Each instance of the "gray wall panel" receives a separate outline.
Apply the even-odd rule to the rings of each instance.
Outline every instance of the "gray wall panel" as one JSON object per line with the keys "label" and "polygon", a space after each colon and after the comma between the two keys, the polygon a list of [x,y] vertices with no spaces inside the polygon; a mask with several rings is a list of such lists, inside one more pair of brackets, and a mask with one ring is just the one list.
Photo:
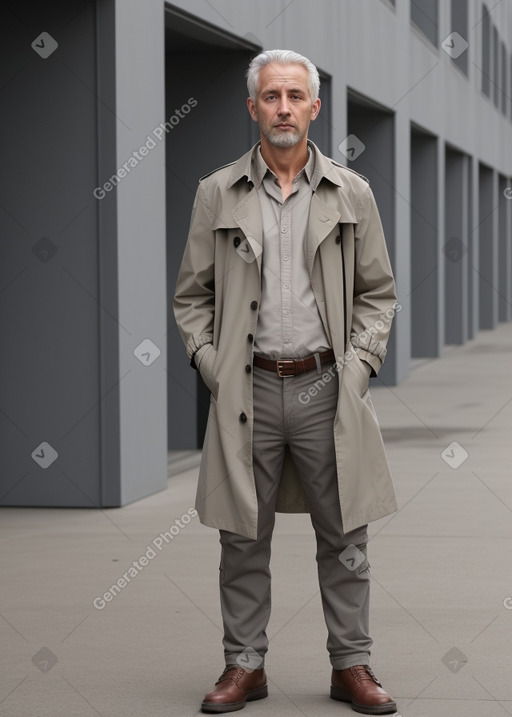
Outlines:
{"label": "gray wall panel", "polygon": [[[4,48],[10,62],[3,66],[2,119],[2,241],[0,318],[6,350],[1,353],[1,433],[0,502],[4,505],[100,505],[99,358],[97,284],[98,278],[97,207],[91,193],[96,181],[95,10],[93,2],[83,7],[78,21],[66,3],[54,1],[33,11],[30,24],[5,16]],[[44,54],[55,40],[59,47],[44,58],[30,46],[43,29],[50,34],[36,43]],[[48,466],[51,449],[44,446],[36,451],[36,461],[30,456],[41,443],[46,441],[59,456]]]}
{"label": "gray wall panel", "polygon": [[[163,3],[157,0],[142,5],[126,1],[84,2],[80,9],[57,0],[32,8],[29,23],[19,14],[11,14],[6,35],[9,64],[3,67],[3,99],[10,113],[3,113],[3,201],[2,286],[1,319],[10,349],[2,355],[2,423],[2,459],[0,501],[5,505],[95,506],[125,503],[164,488],[167,483],[165,334],[166,326],[164,147],[163,142],[102,199],[92,193],[116,172],[164,116]],[[144,338],[152,338],[162,355],[146,367],[133,352]],[[134,36],[133,27],[143,27],[147,30]]]}
{"label": "gray wall panel", "polygon": [[438,181],[437,142],[436,138],[423,132],[413,131],[411,138],[411,325],[411,356],[416,357],[435,357],[440,355],[441,346],[439,339],[439,318],[441,311],[439,303],[438,240]]}

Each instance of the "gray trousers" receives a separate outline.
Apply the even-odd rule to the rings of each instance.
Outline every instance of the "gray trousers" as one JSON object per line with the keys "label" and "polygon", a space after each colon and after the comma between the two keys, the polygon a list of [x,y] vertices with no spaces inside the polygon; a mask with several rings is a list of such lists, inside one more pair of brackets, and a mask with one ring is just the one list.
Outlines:
{"label": "gray trousers", "polygon": [[[369,635],[369,597],[370,579],[367,555],[367,525],[344,534],[339,503],[333,433],[333,425],[338,393],[338,375],[325,384],[315,397],[306,393],[319,377],[319,372],[313,370],[297,376],[282,378],[262,368],[253,367],[254,405],[254,440],[253,461],[258,504],[258,538],[253,540],[225,530],[220,531],[221,556],[219,576],[221,607],[224,631],[223,645],[226,664],[235,663],[242,653],[239,663],[255,668],[263,666],[268,646],[266,631],[271,609],[271,576],[269,567],[276,501],[285,450],[287,445],[295,462],[309,505],[311,521],[316,535],[317,550],[316,557],[323,610],[328,632],[327,648],[332,666],[337,669],[344,669],[357,664],[368,664],[372,640]],[[322,373],[329,369],[328,363],[322,367]],[[300,630],[300,617],[295,624]]]}

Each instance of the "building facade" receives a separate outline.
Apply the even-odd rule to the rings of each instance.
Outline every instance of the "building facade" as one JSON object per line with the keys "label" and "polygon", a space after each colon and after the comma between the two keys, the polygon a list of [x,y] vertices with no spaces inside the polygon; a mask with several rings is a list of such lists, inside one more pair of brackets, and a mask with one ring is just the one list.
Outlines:
{"label": "building facade", "polygon": [[257,139],[257,128],[246,111],[245,73],[250,59],[263,48],[292,49],[312,59],[321,73],[322,110],[309,134],[322,151],[369,178],[379,206],[397,283],[399,304],[380,381],[391,386],[405,379],[416,360],[441,356],[445,350],[512,319],[512,8],[508,2],[485,3],[480,0],[268,0],[248,3],[237,0],[88,0],[80,5],[51,0],[23,14],[3,9],[8,59],[2,67],[3,125],[1,308],[6,349],[3,353],[1,505],[101,507],[123,505],[167,487],[167,451],[199,448],[204,430],[208,398],[196,372],[190,370],[172,313],[172,298],[199,176],[242,155]]}

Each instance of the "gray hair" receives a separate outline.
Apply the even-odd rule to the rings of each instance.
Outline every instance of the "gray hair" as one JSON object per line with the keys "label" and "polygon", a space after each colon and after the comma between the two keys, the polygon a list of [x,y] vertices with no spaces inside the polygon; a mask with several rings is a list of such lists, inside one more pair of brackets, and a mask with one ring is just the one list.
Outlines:
{"label": "gray hair", "polygon": [[261,69],[266,65],[270,63],[283,64],[301,64],[308,70],[308,84],[312,102],[318,98],[320,83],[319,73],[311,61],[305,57],[291,50],[265,50],[259,54],[250,62],[247,74],[247,87],[250,98],[255,102],[258,89],[259,75]]}

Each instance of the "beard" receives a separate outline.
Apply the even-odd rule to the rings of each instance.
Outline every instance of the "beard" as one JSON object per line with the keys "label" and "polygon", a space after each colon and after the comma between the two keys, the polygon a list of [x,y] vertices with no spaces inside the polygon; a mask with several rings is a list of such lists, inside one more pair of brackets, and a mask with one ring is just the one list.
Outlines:
{"label": "beard", "polygon": [[299,143],[305,135],[293,130],[281,130],[277,129],[270,129],[262,132],[266,139],[273,145],[277,147],[290,147]]}

